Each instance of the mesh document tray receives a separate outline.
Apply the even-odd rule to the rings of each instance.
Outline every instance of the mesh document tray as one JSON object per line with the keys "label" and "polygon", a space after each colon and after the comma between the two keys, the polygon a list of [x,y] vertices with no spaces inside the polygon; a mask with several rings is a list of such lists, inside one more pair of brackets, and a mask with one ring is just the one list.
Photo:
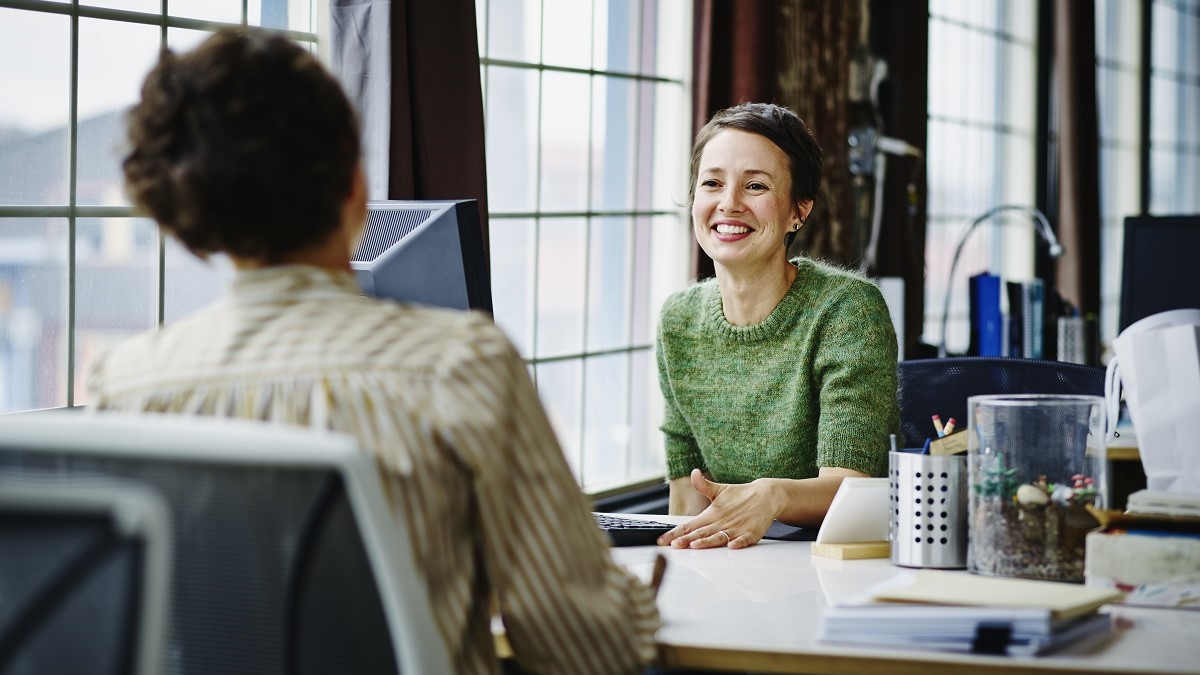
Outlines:
{"label": "mesh document tray", "polygon": [[953,416],[963,428],[967,423],[967,400],[969,396],[989,394],[1043,394],[1104,395],[1105,369],[1058,361],[1012,358],[960,357],[954,358],[908,360],[898,363],[898,393],[903,440],[906,447],[920,447],[926,438],[935,436],[931,418],[936,413],[944,422]]}
{"label": "mesh document tray", "polygon": [[142,481],[160,491],[168,503],[175,538],[165,673],[205,674],[338,673],[393,673],[398,671],[387,623],[361,537],[350,508],[341,476],[334,468],[233,465],[180,461],[150,461],[136,457],[79,457],[64,453],[38,453],[18,456],[0,454],[0,473],[10,480],[52,472],[56,476],[103,476]]}

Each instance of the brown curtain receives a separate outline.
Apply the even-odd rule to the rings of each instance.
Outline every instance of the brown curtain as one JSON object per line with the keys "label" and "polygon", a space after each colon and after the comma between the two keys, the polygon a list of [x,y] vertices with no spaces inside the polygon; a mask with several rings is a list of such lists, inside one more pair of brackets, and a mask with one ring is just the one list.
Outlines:
{"label": "brown curtain", "polygon": [[856,262],[861,251],[855,248],[856,235],[852,228],[853,206],[848,159],[847,139],[851,124],[848,101],[851,57],[859,42],[864,19],[862,2],[842,0],[786,0],[781,3],[780,38],[783,45],[779,74],[781,94],[780,102],[796,111],[812,128],[824,152],[824,162],[822,186],[809,221],[792,243],[792,252],[846,264]]}
{"label": "brown curtain", "polygon": [[[846,145],[848,126],[846,110],[848,64],[852,47],[857,43],[862,16],[860,3],[840,0],[696,0],[694,18],[694,130],[698,130],[717,110],[748,101],[781,103],[796,111],[812,128],[826,155],[822,187],[809,222],[793,243],[792,252],[843,262],[851,261],[849,224],[850,200]],[[713,274],[712,261],[697,247],[694,271],[699,279]]]}
{"label": "brown curtain", "polygon": [[364,150],[371,199],[477,199],[486,248],[487,244],[487,191],[482,92],[474,0],[335,0],[331,3],[332,41],[332,67],[359,110],[363,120]]}
{"label": "brown curtain", "polygon": [[1066,252],[1056,262],[1057,289],[1064,299],[1077,306],[1084,315],[1100,311],[1100,266],[1099,141],[1095,63],[1095,17],[1095,8],[1092,3],[1054,0],[1054,19],[1055,99],[1057,103],[1058,159],[1059,169],[1057,235]]}
{"label": "brown curtain", "polygon": [[[862,252],[862,233],[856,230],[847,138],[857,110],[849,99],[851,59],[857,47],[887,61],[890,86],[881,112],[882,133],[901,139],[924,152],[926,144],[927,3],[923,0],[780,0],[771,2],[696,0],[694,37],[695,131],[717,110],[744,101],[771,101],[793,108],[812,128],[825,153],[822,187],[809,222],[795,239],[789,252],[849,265],[858,263]],[[923,319],[924,268],[925,170],[911,159],[889,158],[883,194],[881,229],[874,274],[905,278],[905,318],[904,353],[910,357],[918,355]],[[699,277],[712,275],[712,261],[697,249],[695,271]],[[912,182],[916,200],[909,204],[908,183]]]}
{"label": "brown curtain", "polygon": [[[778,91],[776,47],[779,3],[772,0],[696,0],[694,8],[693,72],[694,76],[693,133],[697,132],[716,111],[744,102],[778,102]],[[715,275],[712,260],[696,245],[693,271],[696,278],[706,278]]]}

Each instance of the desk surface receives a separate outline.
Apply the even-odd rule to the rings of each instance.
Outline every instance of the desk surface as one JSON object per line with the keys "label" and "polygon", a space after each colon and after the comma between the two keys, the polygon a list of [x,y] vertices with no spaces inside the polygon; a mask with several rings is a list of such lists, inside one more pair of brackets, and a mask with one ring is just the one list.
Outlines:
{"label": "desk surface", "polygon": [[[628,547],[612,549],[616,561],[648,580],[656,553],[664,553],[670,562],[657,600],[664,624],[658,635],[663,666],[772,673],[962,673],[968,664],[972,673],[1070,672],[1079,673],[1130,672],[1193,673],[1200,671],[1200,611],[1115,607],[1110,611],[1119,627],[1110,638],[1070,646],[1054,654],[1029,658],[990,657],[911,650],[878,650],[818,643],[814,639],[820,615],[830,604],[854,595],[869,585],[904,571],[884,559],[841,561],[809,556],[811,543],[766,541],[746,549],[675,550],[663,547]],[[651,515],[653,519],[677,522],[683,519]]]}

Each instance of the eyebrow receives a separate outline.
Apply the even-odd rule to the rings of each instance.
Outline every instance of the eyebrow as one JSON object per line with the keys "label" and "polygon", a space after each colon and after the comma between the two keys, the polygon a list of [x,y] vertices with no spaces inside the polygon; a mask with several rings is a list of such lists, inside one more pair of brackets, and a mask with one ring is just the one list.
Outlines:
{"label": "eyebrow", "polygon": [[[742,172],[742,175],[749,176],[764,176],[770,179],[774,178],[773,174],[765,170],[757,169],[750,169]],[[708,168],[702,168],[699,173],[700,175],[711,174],[724,175],[725,170],[717,167],[710,167]]]}

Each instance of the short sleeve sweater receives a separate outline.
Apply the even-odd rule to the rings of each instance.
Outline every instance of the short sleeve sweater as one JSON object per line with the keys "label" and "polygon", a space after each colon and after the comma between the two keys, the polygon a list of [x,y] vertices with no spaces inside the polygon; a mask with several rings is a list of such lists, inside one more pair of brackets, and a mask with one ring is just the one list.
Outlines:
{"label": "short sleeve sweater", "polygon": [[716,280],[708,280],[672,295],[664,304],[658,328],[656,355],[666,410],[661,430],[665,433],[668,479],[686,476],[694,467],[707,471],[717,482],[744,483],[761,477],[814,478],[820,467],[841,467],[880,477],[886,474],[888,435],[898,432],[897,375],[897,341],[883,297],[872,283],[854,273],[804,258],[794,260],[799,273],[789,290],[768,317],[756,325],[738,327],[726,321]]}

